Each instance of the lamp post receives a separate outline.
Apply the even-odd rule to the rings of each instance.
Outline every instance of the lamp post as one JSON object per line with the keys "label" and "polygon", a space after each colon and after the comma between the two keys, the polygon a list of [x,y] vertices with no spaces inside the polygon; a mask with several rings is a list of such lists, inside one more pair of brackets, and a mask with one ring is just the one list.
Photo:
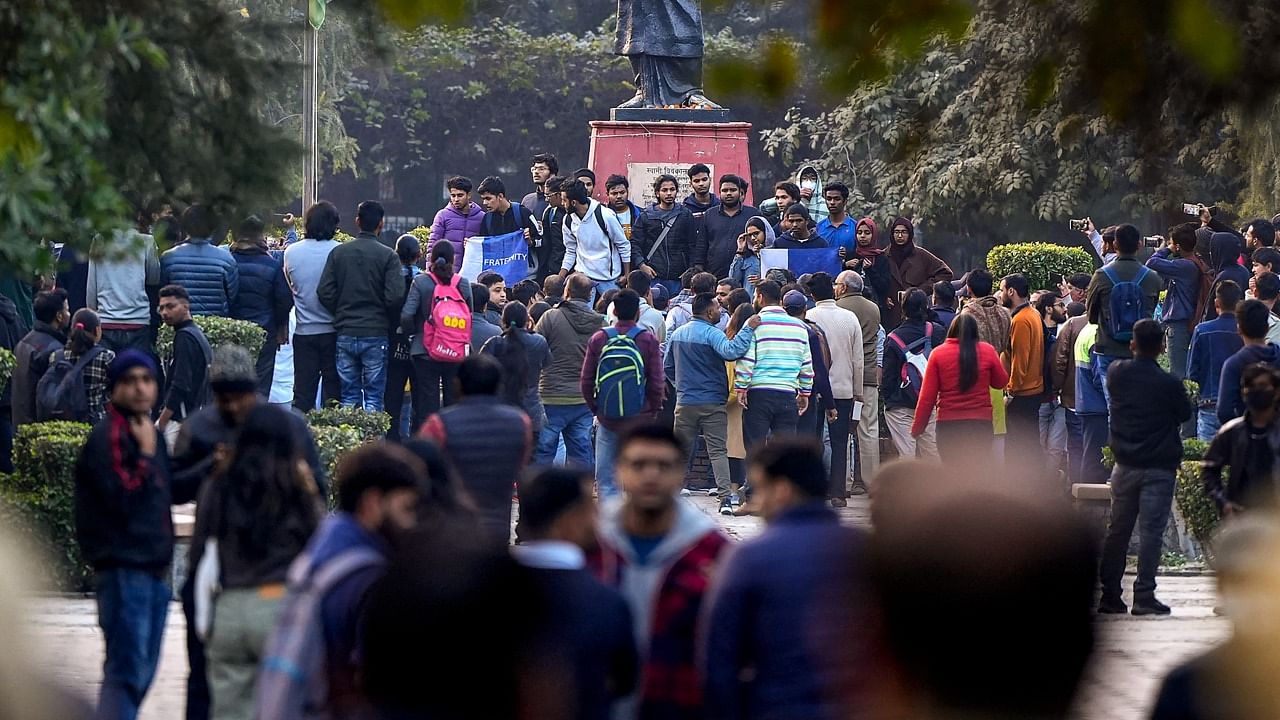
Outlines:
{"label": "lamp post", "polygon": [[304,75],[303,90],[303,143],[305,148],[302,196],[302,207],[304,211],[317,201],[319,163],[318,140],[318,97],[319,75],[318,55],[319,45],[319,30],[325,20],[325,0],[303,0],[306,7],[307,21],[304,31],[303,54]]}

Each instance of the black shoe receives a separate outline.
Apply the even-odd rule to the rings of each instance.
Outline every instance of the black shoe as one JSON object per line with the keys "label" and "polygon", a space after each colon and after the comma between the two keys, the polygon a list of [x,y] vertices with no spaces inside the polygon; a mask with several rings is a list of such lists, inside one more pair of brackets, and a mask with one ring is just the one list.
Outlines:
{"label": "black shoe", "polygon": [[845,498],[830,498],[830,504],[832,508],[843,508],[847,507],[847,502]]}
{"label": "black shoe", "polygon": [[1100,601],[1097,610],[1097,614],[1125,614],[1130,610],[1121,598],[1109,598],[1104,596]]}
{"label": "black shoe", "polygon": [[722,515],[733,515],[734,513],[730,497],[727,496],[720,499],[719,512]]}
{"label": "black shoe", "polygon": [[1149,615],[1158,616],[1166,616],[1171,614],[1171,608],[1152,597],[1135,601],[1132,611],[1133,616],[1145,616]]}
{"label": "black shoe", "polygon": [[867,494],[868,490],[864,483],[860,481],[855,481],[852,486],[850,494],[852,496],[861,496]]}

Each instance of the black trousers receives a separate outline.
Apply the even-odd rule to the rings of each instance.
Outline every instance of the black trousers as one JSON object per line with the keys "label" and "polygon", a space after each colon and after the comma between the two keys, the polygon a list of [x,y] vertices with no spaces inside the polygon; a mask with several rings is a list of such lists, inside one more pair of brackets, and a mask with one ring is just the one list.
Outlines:
{"label": "black trousers", "polygon": [[301,412],[306,412],[314,409],[317,392],[322,387],[322,404],[327,405],[340,400],[340,383],[336,366],[336,332],[316,335],[293,335],[295,380],[293,406]]}
{"label": "black trousers", "polygon": [[1039,408],[1041,404],[1041,396],[1014,397],[1006,406],[1006,464],[1039,476],[1045,472],[1045,464],[1040,443],[1039,426]]}
{"label": "black trousers", "polygon": [[837,416],[836,420],[828,423],[828,429],[831,452],[830,475],[828,490],[828,499],[845,498],[848,473],[850,436],[857,424],[857,419],[852,417],[853,399],[838,399],[834,400]]}
{"label": "black trousers", "polygon": [[153,333],[148,325],[133,329],[103,329],[101,344],[107,348],[118,354],[127,349],[136,349],[150,354],[154,354],[154,342]]}
{"label": "black trousers", "polygon": [[[426,419],[443,407],[454,404],[457,400],[456,396],[455,381],[460,364],[439,362],[418,354],[412,358],[414,382],[413,419],[414,428],[420,428]],[[418,386],[422,388],[419,394]]]}
{"label": "black trousers", "polygon": [[[402,441],[401,432],[406,381],[410,382],[412,392],[414,396],[411,400],[411,411],[418,403],[418,382],[411,380],[413,373],[413,365],[409,358],[397,358],[393,355],[388,359],[386,388],[384,394],[384,410],[391,416],[391,426],[387,435],[388,439],[397,442]],[[412,425],[410,429],[411,436],[417,432],[420,426]]]}
{"label": "black trousers", "polygon": [[275,341],[274,331],[268,331],[266,339],[256,361],[255,368],[258,379],[258,392],[265,398],[269,398],[274,378],[274,368],[278,346]]}
{"label": "black trousers", "polygon": [[939,456],[943,463],[988,462],[991,456],[994,439],[993,425],[991,420],[937,420],[936,425],[936,437]]}
{"label": "black trousers", "polygon": [[743,427],[745,444],[748,452],[765,443],[771,432],[775,434],[796,434],[798,418],[796,395],[792,392],[768,390],[749,390],[747,397],[747,405],[743,413]]}

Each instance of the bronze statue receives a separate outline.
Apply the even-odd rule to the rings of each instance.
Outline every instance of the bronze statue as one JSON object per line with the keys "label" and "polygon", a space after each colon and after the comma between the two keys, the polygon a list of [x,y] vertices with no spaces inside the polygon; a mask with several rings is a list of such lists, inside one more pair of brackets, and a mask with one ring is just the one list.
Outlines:
{"label": "bronze statue", "polygon": [[717,110],[721,107],[705,97],[702,85],[704,45],[700,0],[619,0],[615,53],[629,58],[636,76],[637,93],[632,99],[620,105],[619,109],[676,107]]}

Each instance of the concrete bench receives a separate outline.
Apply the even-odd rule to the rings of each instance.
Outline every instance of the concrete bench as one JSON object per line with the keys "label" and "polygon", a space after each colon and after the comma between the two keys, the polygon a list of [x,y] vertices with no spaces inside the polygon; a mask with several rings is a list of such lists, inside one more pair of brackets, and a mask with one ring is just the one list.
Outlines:
{"label": "concrete bench", "polygon": [[1110,502],[1112,498],[1111,493],[1111,486],[1106,483],[1073,483],[1071,490],[1072,497],[1077,503]]}

